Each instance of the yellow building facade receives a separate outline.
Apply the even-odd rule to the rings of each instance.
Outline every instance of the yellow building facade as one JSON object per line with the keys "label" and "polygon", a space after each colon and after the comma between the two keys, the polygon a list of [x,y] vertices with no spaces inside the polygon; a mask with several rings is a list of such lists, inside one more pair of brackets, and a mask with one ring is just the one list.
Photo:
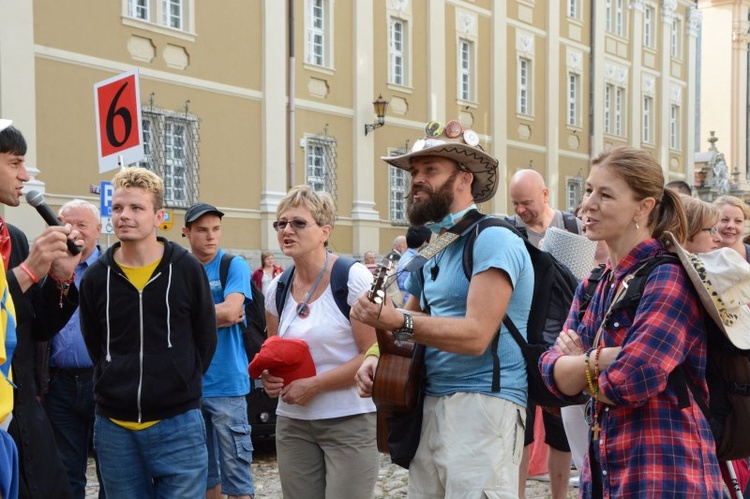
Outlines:
{"label": "yellow building facade", "polygon": [[[514,0],[226,0],[218,3],[193,0],[111,0],[106,2],[0,1],[0,117],[13,119],[30,144],[27,161],[34,177],[29,187],[42,191],[53,208],[74,197],[99,201],[89,188],[111,178],[114,172],[98,174],[93,84],[138,68],[146,155],[141,164],[162,174],[167,184],[167,207],[173,214],[174,226],[162,234],[177,241],[186,206],[197,200],[213,203],[225,212],[223,246],[255,259],[261,249],[278,250],[272,225],[277,204],[291,185],[307,182],[334,195],[339,215],[330,245],[335,251],[360,257],[367,249],[386,254],[394,237],[405,232],[405,173],[390,168],[378,158],[407,150],[430,120],[458,119],[479,134],[482,145],[500,159],[501,186],[495,198],[481,209],[502,215],[512,210],[504,184],[517,169],[530,167],[542,172],[550,188],[553,207],[571,211],[579,202],[590,156],[611,145],[628,144],[647,149],[662,163],[668,180],[693,178],[695,98],[694,80],[697,25],[695,2],[683,0]],[[26,205],[6,211],[6,217],[33,235],[42,228],[37,215]],[[380,95],[389,102],[384,125],[365,134],[365,125],[374,123],[373,101]]]}

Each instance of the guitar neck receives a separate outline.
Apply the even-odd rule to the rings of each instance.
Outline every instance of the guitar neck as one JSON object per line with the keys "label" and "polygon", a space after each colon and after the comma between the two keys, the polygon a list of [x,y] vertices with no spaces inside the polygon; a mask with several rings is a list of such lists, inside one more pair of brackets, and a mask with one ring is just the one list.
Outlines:
{"label": "guitar neck", "polygon": [[405,342],[396,342],[391,332],[386,330],[376,329],[377,340],[381,355],[386,354],[390,354],[408,358],[412,357],[415,344],[411,341]]}

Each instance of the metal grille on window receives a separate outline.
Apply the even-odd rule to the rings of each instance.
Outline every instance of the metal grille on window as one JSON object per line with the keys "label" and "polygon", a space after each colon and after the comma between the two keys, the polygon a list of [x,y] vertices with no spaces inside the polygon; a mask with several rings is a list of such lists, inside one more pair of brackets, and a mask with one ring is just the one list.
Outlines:
{"label": "metal grille on window", "polygon": [[335,203],[337,199],[336,170],[336,140],[325,136],[315,136],[306,138],[306,183],[316,191],[327,191],[333,198]]}
{"label": "metal grille on window", "polygon": [[153,171],[163,179],[165,187],[164,200],[166,208],[186,208],[198,200],[198,118],[185,112],[181,113],[158,109],[153,106],[142,110],[145,160],[138,165]]}

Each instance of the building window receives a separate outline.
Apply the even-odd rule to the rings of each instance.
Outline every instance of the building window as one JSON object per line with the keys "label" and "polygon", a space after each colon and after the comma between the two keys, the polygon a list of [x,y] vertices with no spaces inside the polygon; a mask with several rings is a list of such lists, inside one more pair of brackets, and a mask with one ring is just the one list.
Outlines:
{"label": "building window", "polygon": [[568,74],[568,102],[567,125],[577,126],[580,125],[579,118],[579,112],[580,76],[577,74],[572,72]]}
{"label": "building window", "polygon": [[[390,194],[390,221],[397,223],[407,223],[406,210],[406,202],[405,195],[409,188],[409,178],[407,172],[402,169],[390,166],[389,170]],[[405,153],[405,151],[391,153],[397,155]]]}
{"label": "building window", "polygon": [[531,60],[527,58],[521,57],[519,60],[517,80],[518,88],[518,112],[522,114],[529,115],[531,114],[530,102],[531,92]]}
{"label": "building window", "polygon": [[625,0],[605,0],[605,27],[606,31],[613,33],[619,36],[624,36],[625,32],[625,6],[624,4]]}
{"label": "building window", "polygon": [[389,82],[394,84],[401,85],[407,85],[406,76],[406,21],[396,18],[391,18],[389,30],[390,34],[390,48]]}
{"label": "building window", "polygon": [[323,66],[327,65],[326,54],[326,45],[327,41],[326,37],[327,25],[327,6],[325,0],[307,0],[306,37],[306,62],[314,65]]}
{"label": "building window", "polygon": [[671,56],[674,58],[680,58],[681,56],[682,49],[681,45],[682,41],[682,24],[679,19],[675,19],[672,24],[671,31]]}
{"label": "building window", "polygon": [[335,140],[329,137],[314,136],[306,138],[306,183],[316,191],[324,191],[329,193],[336,200],[336,144]]}
{"label": "building window", "polygon": [[670,149],[675,150],[680,150],[680,106],[673,104],[670,107]]}
{"label": "building window", "polygon": [[459,99],[466,101],[473,101],[473,43],[465,39],[459,39],[458,56]]}
{"label": "building window", "polygon": [[652,115],[653,111],[653,98],[649,96],[645,96],[643,100],[643,143],[653,143],[653,133],[652,129],[653,127],[652,123],[653,117]]}
{"label": "building window", "polygon": [[127,16],[133,18],[178,30],[185,30],[188,25],[186,17],[188,0],[126,0],[127,4]]}
{"label": "building window", "polygon": [[619,136],[624,136],[625,104],[625,89],[608,83],[605,87],[604,98],[604,133]]}
{"label": "building window", "polygon": [[578,5],[579,0],[568,0],[567,11],[567,16],[570,18],[574,19],[578,19],[579,18],[579,14]]}
{"label": "building window", "polygon": [[566,211],[570,213],[574,213],[582,199],[582,195],[583,179],[579,176],[567,179],[566,200]]}
{"label": "building window", "polygon": [[165,188],[164,200],[166,208],[185,208],[198,200],[198,121],[196,116],[150,108],[142,110],[142,122],[145,159],[138,165],[153,171],[164,180]]}
{"label": "building window", "polygon": [[656,36],[655,29],[656,25],[654,21],[655,21],[655,8],[647,6],[644,11],[644,46],[651,48],[655,48],[655,42]]}

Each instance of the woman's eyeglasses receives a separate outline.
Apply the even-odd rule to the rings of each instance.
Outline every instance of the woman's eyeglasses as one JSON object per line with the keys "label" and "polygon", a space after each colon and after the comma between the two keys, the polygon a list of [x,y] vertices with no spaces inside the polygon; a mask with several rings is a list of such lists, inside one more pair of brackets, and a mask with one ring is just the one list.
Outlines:
{"label": "woman's eyeglasses", "polygon": [[299,220],[295,219],[290,221],[274,221],[272,225],[275,230],[279,232],[283,232],[287,227],[287,226],[291,226],[295,231],[304,229],[310,225],[314,225],[316,222],[309,222],[305,220]]}
{"label": "woman's eyeglasses", "polygon": [[716,227],[712,227],[708,228],[703,228],[700,230],[709,232],[710,236],[712,237],[716,237],[719,233],[719,229]]}

